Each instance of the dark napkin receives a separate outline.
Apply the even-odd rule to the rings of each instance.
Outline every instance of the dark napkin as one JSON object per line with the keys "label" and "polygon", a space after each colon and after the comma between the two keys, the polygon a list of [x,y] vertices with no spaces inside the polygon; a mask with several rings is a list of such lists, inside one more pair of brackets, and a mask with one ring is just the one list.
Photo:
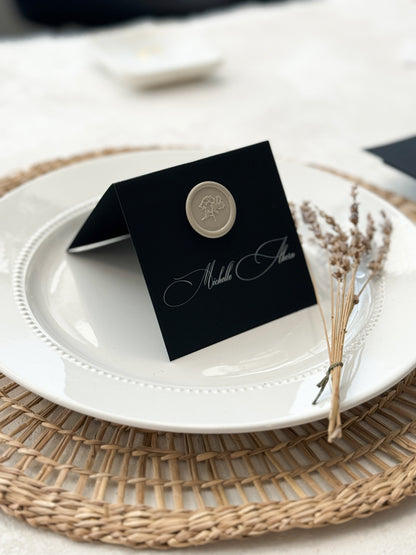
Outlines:
{"label": "dark napkin", "polygon": [[372,148],[366,150],[382,158],[384,162],[416,178],[416,136],[415,136],[396,142]]}

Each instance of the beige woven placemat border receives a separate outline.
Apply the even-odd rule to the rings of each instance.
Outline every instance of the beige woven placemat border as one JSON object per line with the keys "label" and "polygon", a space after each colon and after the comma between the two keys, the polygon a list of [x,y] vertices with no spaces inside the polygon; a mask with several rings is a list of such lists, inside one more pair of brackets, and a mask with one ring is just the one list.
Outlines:
{"label": "beige woven placemat border", "polygon": [[[343,439],[332,445],[326,443],[326,422],[318,422],[286,429],[259,433],[206,435],[176,434],[135,429],[100,421],[58,406],[24,389],[5,376],[0,375],[0,509],[36,527],[49,529],[74,539],[124,545],[135,548],[152,547],[158,548],[183,547],[286,530],[296,527],[312,528],[367,516],[398,503],[403,497],[416,494],[416,401],[416,375],[415,371],[388,392],[343,414]],[[141,149],[135,148],[112,148],[64,159],[46,162],[0,180],[0,194],[49,171],[90,158]],[[379,189],[354,177],[320,166],[316,166],[375,191],[416,221],[416,203]]]}

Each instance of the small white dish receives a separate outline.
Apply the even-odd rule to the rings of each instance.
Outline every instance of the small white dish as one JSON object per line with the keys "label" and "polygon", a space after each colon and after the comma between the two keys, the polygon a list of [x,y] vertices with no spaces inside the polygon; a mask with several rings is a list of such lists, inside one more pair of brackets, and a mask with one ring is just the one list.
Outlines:
{"label": "small white dish", "polygon": [[[310,307],[173,361],[169,361],[142,273],[130,241],[71,256],[66,249],[97,200],[112,182],[205,157],[208,153],[166,150],[120,154],[87,161],[44,175],[0,199],[0,370],[25,387],[63,406],[110,421],[146,428],[184,432],[240,432],[263,430],[300,424],[328,416],[330,387],[316,406],[311,404],[328,364],[323,332],[317,307]],[[381,393],[405,376],[416,365],[415,330],[416,297],[416,228],[408,219],[381,199],[364,190],[359,192],[362,213],[385,210],[393,222],[392,244],[383,279],[370,283],[352,318],[347,334],[341,390],[341,409],[345,410]],[[288,198],[298,203],[308,198],[343,222],[348,222],[350,183],[333,175],[296,164],[278,161],[278,166]],[[316,252],[308,246],[307,255],[319,284],[328,271]],[[324,310],[329,313],[330,301],[323,291]]]}
{"label": "small white dish", "polygon": [[108,33],[98,34],[91,42],[91,46],[96,59],[107,71],[134,87],[151,88],[201,78],[209,74],[221,64],[221,56],[214,48],[199,36],[185,31],[183,26],[146,24],[142,26]]}

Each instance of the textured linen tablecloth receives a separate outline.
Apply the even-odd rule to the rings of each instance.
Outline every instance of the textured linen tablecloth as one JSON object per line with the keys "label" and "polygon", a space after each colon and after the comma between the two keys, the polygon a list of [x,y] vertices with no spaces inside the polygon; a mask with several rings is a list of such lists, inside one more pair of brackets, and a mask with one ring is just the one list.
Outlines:
{"label": "textured linen tablecloth", "polygon": [[[134,90],[113,79],[94,65],[89,44],[90,32],[61,36],[46,35],[20,40],[0,40],[0,174],[6,174],[40,161],[109,146],[162,144],[198,146],[225,150],[269,139],[277,156],[321,163],[355,174],[382,187],[416,198],[416,181],[385,165],[362,149],[413,135],[416,129],[416,69],[401,55],[405,46],[414,36],[416,28],[416,3],[412,0],[312,0],[268,5],[252,5],[190,19],[179,24],[199,32],[222,52],[226,63],[215,75],[206,80],[152,91]],[[313,531],[294,531],[241,542],[224,543],[190,550],[186,553],[245,553],[255,549],[259,553],[349,554],[364,550],[368,553],[404,554],[416,552],[414,529],[416,502],[409,498],[398,507],[365,520]],[[63,537],[32,528],[0,513],[0,554],[59,554],[126,553],[124,548],[97,545],[77,544]]]}

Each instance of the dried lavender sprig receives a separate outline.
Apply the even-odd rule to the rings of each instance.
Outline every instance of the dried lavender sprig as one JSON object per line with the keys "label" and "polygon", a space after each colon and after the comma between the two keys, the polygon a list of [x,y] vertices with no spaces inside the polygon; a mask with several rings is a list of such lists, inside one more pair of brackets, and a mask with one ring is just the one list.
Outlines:
{"label": "dried lavender sprig", "polygon": [[356,183],[354,183],[351,189],[351,193],[352,201],[350,208],[350,220],[353,225],[357,228],[358,227],[359,219],[359,214],[358,191],[358,187]]}
{"label": "dried lavender sprig", "polygon": [[360,296],[370,280],[382,271],[391,245],[391,237],[393,229],[393,225],[383,209],[381,215],[384,221],[380,224],[380,228],[382,236],[382,242],[372,259],[368,264],[369,275],[366,281],[359,291],[358,296]]}
{"label": "dried lavender sprig", "polygon": [[323,210],[319,208],[318,213],[323,219],[326,223],[328,225],[332,228],[335,233],[336,236],[340,242],[345,243],[347,242],[347,234],[343,231],[341,227],[336,221],[333,217],[328,214]]}
{"label": "dried lavender sprig", "polygon": [[[359,301],[360,295],[370,279],[382,270],[391,243],[392,225],[386,214],[382,212],[383,221],[381,225],[382,243],[379,248],[372,246],[376,230],[374,219],[369,213],[367,217],[367,226],[364,234],[359,228],[359,215],[358,188],[355,184],[351,190],[350,220],[352,227],[346,234],[334,218],[322,210],[313,208],[308,200],[301,204],[301,213],[304,222],[312,232],[317,242],[328,254],[330,273],[336,279],[337,287],[336,299],[334,298],[333,283],[331,278],[331,317],[332,327],[331,342],[327,341],[330,358],[330,365],[325,377],[320,383],[320,395],[331,377],[333,387],[332,392],[328,431],[328,442],[341,436],[341,423],[339,407],[339,392],[343,351],[345,337],[348,321],[354,307]],[[370,274],[366,282],[359,293],[355,293],[355,274],[364,256],[375,250],[374,255],[368,266]],[[329,231],[324,233],[322,225],[329,226]],[[321,310],[321,317],[326,329],[325,319]]]}
{"label": "dried lavender sprig", "polygon": [[367,254],[371,251],[372,243],[375,234],[376,228],[375,224],[374,219],[371,214],[367,214],[367,219],[366,238],[368,249],[366,250],[366,254]]}
{"label": "dried lavender sprig", "polygon": [[309,201],[304,201],[300,208],[303,221],[312,232],[320,245],[323,246],[325,239],[318,221],[318,216],[316,211],[311,206]]}
{"label": "dried lavender sprig", "polygon": [[379,273],[382,269],[390,247],[391,241],[392,227],[392,223],[383,210],[381,214],[384,220],[380,226],[382,235],[382,243],[378,250],[377,255],[370,262],[368,266],[373,275]]}

